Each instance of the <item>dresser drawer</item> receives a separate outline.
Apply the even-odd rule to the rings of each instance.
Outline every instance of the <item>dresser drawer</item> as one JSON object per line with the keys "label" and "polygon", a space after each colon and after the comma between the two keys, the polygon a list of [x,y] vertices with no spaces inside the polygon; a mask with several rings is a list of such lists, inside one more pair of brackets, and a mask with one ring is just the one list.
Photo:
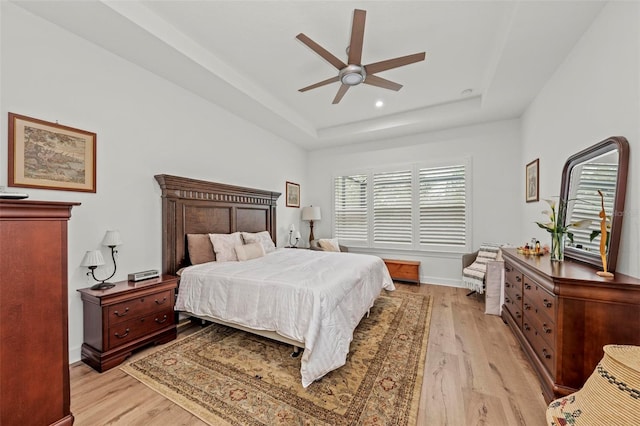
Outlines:
{"label": "dresser drawer", "polygon": [[517,324],[518,328],[522,328],[522,321],[523,317],[522,312],[522,303],[513,299],[511,295],[505,294],[505,302],[504,306],[514,320]]}
{"label": "dresser drawer", "polygon": [[510,288],[518,290],[521,294],[522,290],[522,284],[523,278],[522,274],[509,263],[509,262],[505,262],[505,289]]}
{"label": "dresser drawer", "polygon": [[505,282],[505,297],[509,297],[514,302],[522,304],[523,295],[521,286],[515,286],[511,283]]}
{"label": "dresser drawer", "polygon": [[537,357],[542,363],[553,378],[555,378],[555,366],[556,362],[555,357],[555,346],[548,344],[542,336],[541,331],[536,328],[531,320],[530,316],[525,315],[523,321],[523,325],[522,329],[524,334],[534,351]]}
{"label": "dresser drawer", "polygon": [[130,320],[136,317],[147,314],[170,307],[172,308],[172,295],[171,290],[167,290],[161,292],[131,299],[108,307],[107,310],[109,326]]}
{"label": "dresser drawer", "polygon": [[546,342],[551,348],[555,348],[555,340],[557,332],[557,327],[555,323],[549,319],[546,315],[535,312],[530,306],[529,299],[525,297],[523,308],[523,322],[526,322],[532,325],[538,333]]}
{"label": "dresser drawer", "polygon": [[174,324],[174,313],[172,307],[164,310],[118,323],[109,327],[108,345],[108,349],[112,349],[125,343],[147,335],[161,329]]}
{"label": "dresser drawer", "polygon": [[532,308],[535,312],[545,314],[552,322],[556,322],[557,297],[550,293],[537,283],[526,276],[524,276],[524,280],[523,293],[530,301],[533,306]]}

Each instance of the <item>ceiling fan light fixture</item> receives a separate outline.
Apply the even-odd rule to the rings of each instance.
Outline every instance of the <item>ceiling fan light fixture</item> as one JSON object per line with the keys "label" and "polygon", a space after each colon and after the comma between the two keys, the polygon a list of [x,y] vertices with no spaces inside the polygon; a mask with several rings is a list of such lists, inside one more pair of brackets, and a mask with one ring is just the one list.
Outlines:
{"label": "ceiling fan light fixture", "polygon": [[366,75],[365,71],[363,66],[358,65],[348,65],[339,72],[340,81],[344,84],[350,86],[355,86],[365,81]]}

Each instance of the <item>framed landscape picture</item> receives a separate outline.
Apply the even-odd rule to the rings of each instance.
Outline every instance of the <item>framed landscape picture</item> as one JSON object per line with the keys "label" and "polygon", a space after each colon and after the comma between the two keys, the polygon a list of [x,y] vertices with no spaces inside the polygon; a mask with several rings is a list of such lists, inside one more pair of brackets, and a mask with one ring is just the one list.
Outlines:
{"label": "framed landscape picture", "polygon": [[534,202],[539,201],[539,159],[537,159],[527,164],[526,169],[526,177],[525,181],[526,189],[526,202]]}
{"label": "framed landscape picture", "polygon": [[96,134],[94,133],[9,112],[8,125],[8,186],[19,187],[88,192],[96,192]]}
{"label": "framed landscape picture", "polygon": [[300,185],[292,182],[286,181],[286,207],[300,207]]}

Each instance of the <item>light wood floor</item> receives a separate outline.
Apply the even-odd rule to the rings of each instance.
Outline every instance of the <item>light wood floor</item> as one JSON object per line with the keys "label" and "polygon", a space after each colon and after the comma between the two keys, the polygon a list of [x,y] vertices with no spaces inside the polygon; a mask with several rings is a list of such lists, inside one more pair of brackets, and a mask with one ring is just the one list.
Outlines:
{"label": "light wood floor", "polygon": [[[397,284],[398,289],[432,295],[434,300],[429,340],[418,422],[418,426],[517,425],[545,426],[545,412],[546,408],[537,379],[511,332],[498,316],[484,315],[484,304],[479,297],[466,297],[467,289],[422,284],[419,288],[415,285]],[[123,425],[205,425],[202,421],[124,373],[118,367],[101,374],[80,362],[71,365],[71,410],[75,417],[75,426]],[[180,331],[179,337],[191,333],[195,327],[188,327]],[[135,353],[134,357],[144,356],[153,347]]]}

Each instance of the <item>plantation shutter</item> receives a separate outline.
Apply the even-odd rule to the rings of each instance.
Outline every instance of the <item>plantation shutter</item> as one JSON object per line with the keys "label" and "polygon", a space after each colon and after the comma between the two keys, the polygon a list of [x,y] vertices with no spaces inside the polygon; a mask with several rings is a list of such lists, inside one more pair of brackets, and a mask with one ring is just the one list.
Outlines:
{"label": "plantation shutter", "polygon": [[341,239],[351,241],[368,242],[367,195],[367,176],[363,174],[360,175],[342,176],[334,178],[334,229],[335,237]]}
{"label": "plantation shutter", "polygon": [[612,217],[618,169],[617,164],[603,163],[587,163],[583,165],[579,178],[570,220],[571,223],[584,219],[588,219],[592,221],[590,226],[584,229],[570,228],[574,235],[573,239],[575,244],[581,244],[583,248],[597,252],[599,251],[599,246],[600,238],[596,237],[593,241],[590,241],[591,231],[600,231],[600,221],[599,214],[601,210],[601,198],[597,191],[602,191],[604,198],[605,212],[610,219]]}
{"label": "plantation shutter", "polygon": [[412,244],[412,170],[399,171],[377,173],[373,174],[373,237],[375,243],[397,243]]}
{"label": "plantation shutter", "polygon": [[419,203],[420,207],[419,226],[419,240],[421,245],[434,244],[441,245],[466,246],[466,178],[464,165],[454,165],[445,167],[425,168],[419,170]]}

